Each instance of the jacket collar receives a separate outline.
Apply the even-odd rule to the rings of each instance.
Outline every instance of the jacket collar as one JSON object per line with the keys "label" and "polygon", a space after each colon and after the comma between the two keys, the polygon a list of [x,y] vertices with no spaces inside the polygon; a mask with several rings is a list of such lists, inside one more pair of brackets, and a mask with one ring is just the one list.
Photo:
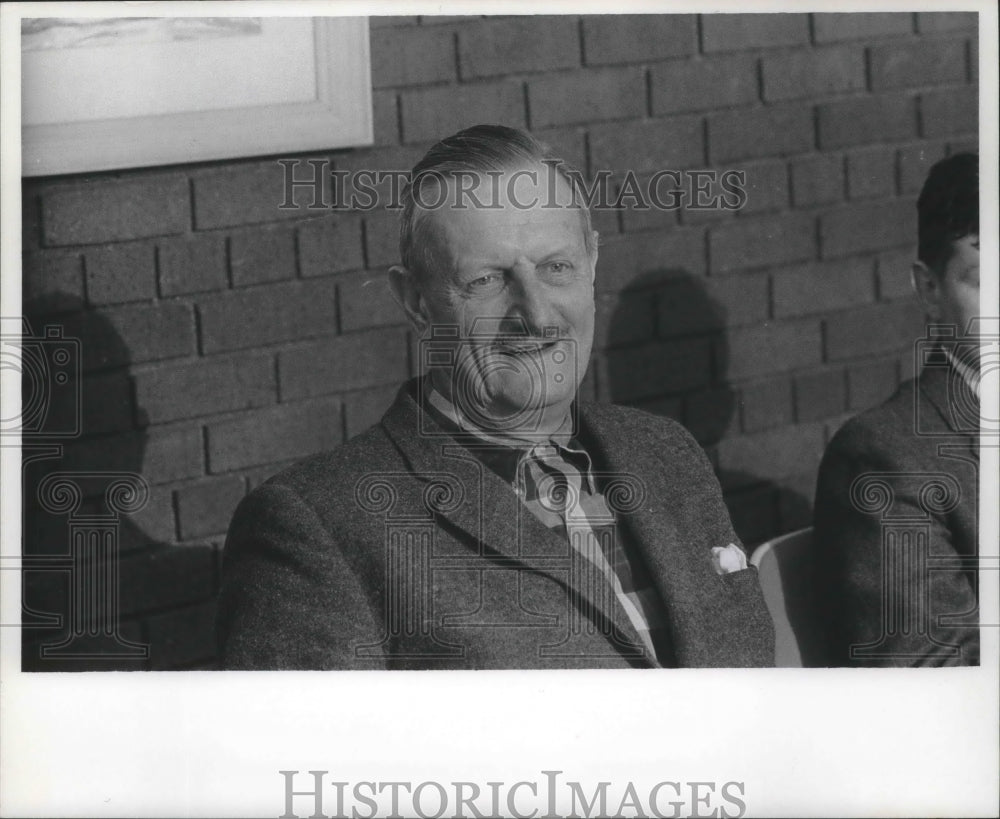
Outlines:
{"label": "jacket collar", "polygon": [[[965,441],[978,460],[980,400],[962,373],[954,367],[949,357],[941,349],[931,353],[918,378],[918,388],[915,392],[915,402],[919,402],[921,395],[931,404],[944,427],[937,435],[946,430]],[[913,409],[916,434],[935,434],[923,426],[924,420],[920,415],[922,411],[916,403]]]}
{"label": "jacket collar", "polygon": [[436,514],[445,529],[460,530],[465,540],[496,561],[514,567],[524,567],[540,573],[573,590],[610,622],[614,623],[625,641],[638,646],[642,642],[614,594],[608,603],[584,587],[575,585],[572,573],[566,571],[567,542],[543,524],[520,502],[512,487],[480,462],[469,448],[476,443],[469,440],[457,441],[419,402],[421,386],[417,378],[401,386],[394,403],[382,419],[382,426],[402,455],[416,481],[428,481],[441,474],[458,475],[466,495],[463,503]]}

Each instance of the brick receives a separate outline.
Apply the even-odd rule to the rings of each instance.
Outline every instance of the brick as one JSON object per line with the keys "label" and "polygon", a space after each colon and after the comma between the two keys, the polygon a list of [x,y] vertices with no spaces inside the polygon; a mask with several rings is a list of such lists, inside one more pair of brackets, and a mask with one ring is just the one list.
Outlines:
{"label": "brick", "polygon": [[[312,165],[306,158],[294,165],[279,165],[277,160],[262,160],[255,164],[231,165],[223,170],[206,172],[193,178],[195,228],[200,230],[284,221],[288,219],[312,216],[324,211],[332,200],[329,163],[318,159]],[[318,187],[305,184],[294,185],[293,182],[305,182],[316,180]],[[289,168],[286,184],[285,167]]]}
{"label": "brick", "polygon": [[979,64],[980,60],[978,39],[974,38],[968,42],[968,80],[973,83],[978,83],[979,77]]}
{"label": "brick", "polygon": [[743,54],[705,57],[656,65],[651,68],[652,112],[657,115],[733,107],[750,104],[758,100],[757,60],[753,57]]}
{"label": "brick", "polygon": [[627,292],[617,296],[601,295],[596,298],[596,311],[594,344],[596,348],[601,349],[649,340],[655,335],[654,314],[654,305],[646,292]]}
{"label": "brick", "polygon": [[601,381],[608,384],[610,400],[615,403],[637,399],[679,394],[707,386],[710,378],[711,356],[711,345],[705,338],[678,341],[650,343],[642,346],[612,350],[605,355],[606,372],[602,373]]}
{"label": "brick", "polygon": [[777,101],[817,97],[866,89],[865,54],[863,48],[852,46],[833,46],[796,52],[767,55],[762,60],[763,94],[765,101]]}
{"label": "brick", "polygon": [[[654,179],[655,174],[644,173],[621,175],[612,179],[610,194],[614,203],[622,206],[611,212],[620,213],[623,231],[630,234],[645,230],[671,230],[677,225],[680,209],[683,205],[683,200],[679,198],[681,190],[676,187],[676,177],[664,176]],[[664,207],[660,207],[651,197],[655,194],[659,198]],[[594,209],[598,213],[609,212],[604,207]]]}
{"label": "brick", "polygon": [[733,111],[710,116],[708,127],[709,157],[714,164],[740,159],[786,155],[810,150],[813,146],[813,120],[811,108],[807,106],[792,105]]}
{"label": "brick", "polygon": [[646,105],[646,84],[642,69],[629,67],[581,70],[576,72],[554,74],[528,80],[528,92],[532,127],[541,127],[622,119],[643,116]]}
{"label": "brick", "polygon": [[978,28],[978,14],[974,12],[920,12],[916,14],[917,22],[917,30],[921,33],[939,33],[965,30],[974,31]]}
{"label": "brick", "polygon": [[772,278],[774,313],[776,318],[813,314],[871,303],[875,300],[875,281],[872,259],[863,257],[832,262],[819,262],[774,272]]}
{"label": "brick", "polygon": [[852,152],[847,155],[847,173],[848,193],[849,199],[877,198],[891,196],[895,193],[896,184],[895,149],[890,147],[878,146],[871,148],[866,148]]}
{"label": "brick", "polygon": [[723,439],[718,446],[719,468],[724,471],[737,471],[751,474],[762,480],[772,480],[803,472],[806,465],[818,467],[824,448],[823,426],[818,423],[785,427],[770,431]]}
{"label": "brick", "polygon": [[193,293],[225,290],[228,284],[225,240],[220,234],[207,234],[188,237],[162,240],[158,245],[159,286],[161,295],[167,297]]}
{"label": "brick", "polygon": [[936,41],[922,38],[917,42],[884,44],[870,49],[870,59],[873,91],[964,81],[966,73],[965,62],[965,41],[954,39]]}
{"label": "brick", "polygon": [[877,37],[911,34],[913,25],[911,13],[819,13],[813,14],[813,25],[815,41],[821,43],[855,40],[865,40]]}
{"label": "brick", "polygon": [[663,14],[649,15],[627,14],[610,15],[588,15],[583,17],[583,34],[585,62],[589,65],[617,64],[686,56],[696,53],[698,44],[695,15]]}
{"label": "brick", "polygon": [[282,352],[278,358],[280,393],[282,402],[380,385],[399,384],[409,376],[406,329],[390,328],[343,335],[318,344]]}
{"label": "brick", "polygon": [[759,326],[733,329],[729,333],[729,359],[728,372],[730,379],[749,378],[806,367],[820,363],[822,355],[820,325],[819,320],[808,319],[766,323]]}
{"label": "brick", "polygon": [[942,142],[922,142],[917,144],[900,148],[898,154],[898,173],[900,192],[904,194],[918,194],[925,181],[932,165],[939,160],[945,157],[947,150],[946,144]]}
{"label": "brick", "polygon": [[385,273],[376,271],[360,271],[356,273],[344,274],[337,277],[337,289],[340,308],[341,330],[346,333],[373,327],[402,324],[407,320],[402,308],[395,302],[389,289]]}
{"label": "brick", "polygon": [[462,26],[458,32],[459,60],[462,79],[477,78],[524,72],[550,71],[580,66],[580,49],[577,18],[572,16],[533,15],[529,17],[481,20]]}
{"label": "brick", "polygon": [[169,425],[148,428],[145,432],[145,457],[143,461],[142,474],[152,483],[165,483],[200,476],[205,472],[205,459],[201,427],[188,425]]}
{"label": "brick", "polygon": [[375,29],[397,26],[414,26],[422,20],[416,16],[403,16],[387,15],[377,16],[373,15],[368,18],[370,28]]}
{"label": "brick", "polygon": [[913,249],[908,248],[903,250],[889,251],[878,255],[876,262],[878,297],[880,301],[884,301],[912,297],[911,268],[916,255]]}
{"label": "brick", "polygon": [[337,271],[357,269],[364,265],[362,246],[361,219],[353,215],[337,214],[330,217],[305,223],[298,230],[298,247],[299,263],[303,277],[323,276]]}
{"label": "brick", "polygon": [[828,418],[843,413],[846,407],[846,384],[843,370],[837,369],[820,370],[796,375],[793,380],[795,399],[795,420],[800,423]]}
{"label": "brick", "polygon": [[826,321],[826,353],[829,361],[838,361],[852,358],[869,357],[911,346],[914,340],[922,336],[924,328],[923,311],[915,302],[900,302],[874,305],[829,317]]}
{"label": "brick", "polygon": [[96,244],[183,233],[191,223],[188,181],[182,176],[153,176],[122,182],[87,184],[76,187],[50,190],[43,195],[41,205],[44,242],[47,246]]}
{"label": "brick", "polygon": [[682,274],[705,274],[704,233],[698,229],[690,228],[656,233],[616,237],[601,246],[597,268],[596,287],[599,292],[615,292],[630,287],[641,287]]}
{"label": "brick", "polygon": [[147,633],[150,644],[149,669],[154,670],[168,670],[182,668],[195,663],[208,663],[214,659],[216,650],[215,637],[215,621],[217,606],[215,600],[197,605],[159,614],[146,618]]}
{"label": "brick", "polygon": [[394,401],[398,391],[398,386],[390,386],[353,392],[344,397],[344,411],[346,426],[346,435],[348,439],[364,431],[379,421]]}
{"label": "brick", "polygon": [[235,508],[245,494],[246,486],[244,478],[240,476],[223,476],[202,480],[179,489],[175,493],[179,522],[180,537],[184,540],[206,537],[212,535],[224,535]]}
{"label": "brick", "polygon": [[910,199],[895,199],[884,201],[856,204],[830,211],[820,216],[820,236],[822,257],[826,259],[886,249],[912,243],[916,235],[916,215]]}
{"label": "brick", "polygon": [[120,584],[120,610],[124,616],[209,599],[214,595],[214,556],[212,546],[171,546],[123,557],[119,562]]}
{"label": "brick", "polygon": [[364,233],[365,263],[370,268],[387,267],[400,261],[399,243],[400,223],[399,213],[382,210],[369,212],[364,219]]}
{"label": "brick", "polygon": [[921,96],[920,105],[922,137],[932,138],[961,133],[975,134],[978,130],[978,90],[975,86],[970,88],[950,89],[925,93]]}
{"label": "brick", "polygon": [[84,259],[88,300],[92,305],[101,305],[150,300],[156,296],[154,246],[144,243],[130,243],[96,248],[86,252]]}
{"label": "brick", "polygon": [[335,284],[331,279],[326,278],[307,282],[292,282],[262,286],[224,294],[202,302],[198,307],[200,320],[202,351],[207,354],[311,337],[334,334],[337,327]]}
{"label": "brick", "polygon": [[657,289],[656,296],[658,334],[665,338],[721,329],[767,320],[769,305],[768,278],[766,274],[747,274],[740,276],[697,278],[685,277],[665,283]]}
{"label": "brick", "polygon": [[48,313],[81,308],[84,297],[83,268],[80,254],[60,251],[37,251],[24,254],[22,270],[22,297],[25,314],[44,311]]}
{"label": "brick", "polygon": [[885,360],[866,362],[851,366],[848,371],[848,409],[853,410],[862,410],[880,403],[891,396],[898,386],[898,364],[895,358]]}
{"label": "brick", "polygon": [[152,428],[144,432],[132,432],[77,441],[66,446],[63,464],[66,471],[128,471],[139,472],[151,483],[163,483],[203,474],[203,461],[201,435],[197,428]]}
{"label": "brick", "polygon": [[436,141],[467,127],[486,122],[500,122],[513,127],[525,127],[524,101],[521,83],[506,81],[498,81],[454,86],[447,86],[408,90],[401,93],[402,131],[404,142]]}
{"label": "brick", "polygon": [[910,139],[915,135],[916,118],[912,99],[905,96],[891,95],[866,96],[830,102],[818,106],[819,145],[824,151],[833,148]]}
{"label": "brick", "polygon": [[258,284],[295,278],[296,269],[295,246],[295,235],[291,230],[283,229],[256,230],[236,233],[230,237],[230,268],[234,287]]}
{"label": "brick", "polygon": [[809,42],[809,24],[807,14],[773,13],[769,14],[705,14],[701,16],[703,48],[705,52],[736,51],[772,47],[805,44]]}
{"label": "brick", "polygon": [[805,260],[813,257],[816,251],[812,216],[802,213],[786,213],[738,220],[734,222],[712,227],[709,236],[709,252],[711,271],[716,274]]}
{"label": "brick", "polygon": [[553,154],[585,174],[587,167],[585,141],[585,129],[576,126],[533,129],[532,134],[544,144],[548,145]]}
{"label": "brick", "polygon": [[189,305],[160,303],[149,306],[127,306],[104,310],[87,321],[87,329],[81,337],[83,341],[84,368],[89,369],[126,363],[136,363],[174,358],[191,354],[195,351],[195,340],[193,314]]}
{"label": "brick", "polygon": [[453,35],[447,30],[406,27],[375,30],[371,31],[371,68],[372,84],[374,88],[427,84],[455,79],[455,61]]}
{"label": "brick", "polygon": [[[735,391],[728,387],[714,387],[707,390],[692,393],[684,397],[684,424],[696,439],[703,445],[715,444],[722,438],[739,432],[740,419]],[[720,378],[725,374],[721,371]]]}
{"label": "brick", "polygon": [[792,383],[786,376],[742,386],[740,390],[740,401],[743,431],[749,433],[788,425],[793,423]]}
{"label": "brick", "polygon": [[219,473],[301,457],[339,445],[342,439],[341,409],[338,400],[324,399],[255,410],[236,418],[207,424],[209,469],[211,473]]}
{"label": "brick", "polygon": [[787,164],[780,160],[768,160],[761,162],[746,164],[741,168],[746,174],[744,187],[747,197],[742,213],[755,213],[785,209],[789,202],[789,173]]}
{"label": "brick", "polygon": [[133,421],[133,410],[131,385],[127,370],[117,370],[104,373],[87,375],[83,381],[81,393],[81,423],[83,435],[101,434],[111,432],[123,431],[131,428]]}
{"label": "brick", "polygon": [[609,125],[595,125],[590,130],[591,165],[595,173],[599,170],[610,170],[618,172],[689,168],[704,163],[703,127],[700,117],[688,116]]}
{"label": "brick", "polygon": [[134,374],[136,400],[143,410],[149,423],[157,423],[227,411],[247,409],[274,403],[277,396],[273,356],[255,354],[201,358],[194,363],[143,370]]}
{"label": "brick", "polygon": [[119,549],[122,554],[131,551],[154,548],[158,545],[173,542],[176,538],[176,524],[172,491],[165,486],[150,486],[149,499],[144,507],[126,518],[127,523],[119,528]]}
{"label": "brick", "polygon": [[400,142],[398,98],[395,92],[382,90],[377,90],[372,93],[373,116],[373,144],[377,146],[394,145]]}
{"label": "brick", "polygon": [[792,200],[795,206],[809,206],[842,201],[844,197],[844,164],[842,158],[835,154],[822,154],[815,156],[805,157],[793,160],[790,164],[792,192]]}

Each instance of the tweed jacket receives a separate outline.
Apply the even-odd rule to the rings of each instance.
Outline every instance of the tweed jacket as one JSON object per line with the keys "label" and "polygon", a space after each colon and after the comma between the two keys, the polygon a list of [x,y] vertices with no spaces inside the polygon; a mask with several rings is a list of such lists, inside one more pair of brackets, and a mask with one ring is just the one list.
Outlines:
{"label": "tweed jacket", "polygon": [[979,663],[977,557],[979,452],[978,447],[979,401],[939,350],[916,379],[905,382],[887,402],[852,419],[833,438],[820,465],[815,506],[815,541],[820,582],[833,661],[839,665],[909,666],[974,665]]}
{"label": "tweed jacket", "polygon": [[[225,548],[218,628],[222,666],[237,669],[467,669],[651,667],[637,634],[617,598],[593,576],[568,543],[525,509],[510,484],[482,465],[466,444],[455,441],[417,404],[416,380],[406,383],[379,424],[340,447],[306,459],[267,481],[244,499],[231,522]],[[672,421],[612,405],[578,404],[579,437],[593,456],[597,478],[630,548],[638,549],[666,606],[676,666],[761,666],[773,664],[773,629],[753,567],[720,576],[712,566],[711,548],[738,542],[707,458],[688,433]]]}

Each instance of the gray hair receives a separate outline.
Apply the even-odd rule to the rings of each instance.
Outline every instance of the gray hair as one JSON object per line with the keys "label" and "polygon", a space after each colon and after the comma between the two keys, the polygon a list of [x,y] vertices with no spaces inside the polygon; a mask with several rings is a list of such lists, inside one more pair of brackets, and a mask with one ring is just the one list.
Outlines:
{"label": "gray hair", "polygon": [[571,186],[574,206],[581,211],[586,245],[589,251],[595,250],[590,213],[580,193],[579,187],[582,177],[579,171],[552,152],[551,148],[524,131],[500,125],[475,125],[437,142],[412,169],[409,181],[403,190],[403,205],[400,228],[400,253],[403,266],[422,279],[440,261],[434,254],[434,239],[427,235],[423,209],[417,206],[423,199],[423,187],[439,182],[445,176],[466,173],[500,172],[529,164],[545,164],[553,167]]}

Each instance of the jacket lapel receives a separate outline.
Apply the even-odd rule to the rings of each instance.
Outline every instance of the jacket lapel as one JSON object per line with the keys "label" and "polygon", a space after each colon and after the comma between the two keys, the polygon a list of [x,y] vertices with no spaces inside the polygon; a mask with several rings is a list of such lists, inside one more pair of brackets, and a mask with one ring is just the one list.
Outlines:
{"label": "jacket lapel", "polygon": [[946,359],[942,350],[936,353],[942,361],[935,366],[925,366],[919,375],[915,401],[921,401],[921,397],[930,403],[937,416],[934,428],[927,429],[925,417],[920,414],[927,411],[918,406],[913,407],[917,433],[941,434],[948,431],[961,438],[977,461],[979,457],[978,442],[980,401],[961,375]]}
{"label": "jacket lapel", "polygon": [[[641,645],[638,635],[614,594],[596,595],[592,585],[569,569],[571,558],[568,542],[547,527],[521,503],[511,486],[479,461],[473,452],[442,429],[431,416],[417,417],[422,411],[414,396],[415,381],[410,381],[402,387],[395,402],[382,420],[383,426],[412,469],[412,477],[428,484],[435,475],[454,475],[462,486],[465,495],[462,503],[445,508],[435,514],[442,526],[478,554],[496,564],[538,572],[572,591],[608,622],[614,623],[626,644]],[[623,647],[611,639],[617,650]]]}

